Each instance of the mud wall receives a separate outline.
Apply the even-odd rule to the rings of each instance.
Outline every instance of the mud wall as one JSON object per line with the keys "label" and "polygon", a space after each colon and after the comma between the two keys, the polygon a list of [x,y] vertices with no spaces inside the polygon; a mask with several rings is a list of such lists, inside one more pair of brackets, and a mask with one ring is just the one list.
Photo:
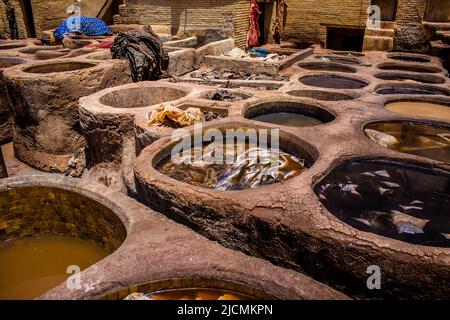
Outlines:
{"label": "mud wall", "polygon": [[400,51],[407,51],[424,52],[428,50],[428,42],[430,37],[426,32],[422,24],[423,19],[427,3],[427,0],[398,0],[396,20],[397,27],[394,42],[394,49]]}

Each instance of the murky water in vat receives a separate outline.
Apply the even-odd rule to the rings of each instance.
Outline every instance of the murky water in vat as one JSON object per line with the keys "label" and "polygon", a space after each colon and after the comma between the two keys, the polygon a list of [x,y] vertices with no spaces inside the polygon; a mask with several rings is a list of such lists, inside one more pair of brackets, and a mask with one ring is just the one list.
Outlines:
{"label": "murky water in vat", "polygon": [[82,270],[107,256],[108,252],[100,248],[93,243],[89,241],[69,237],[46,234],[42,234],[28,238],[19,239],[0,243],[0,300],[9,299],[32,299],[37,297],[65,281],[70,275],[66,273],[67,267],[71,265],[78,265]]}
{"label": "murky water in vat", "polygon": [[366,161],[339,166],[334,170],[321,182],[315,187],[315,191],[326,208],[340,219],[350,225],[361,230],[415,244],[442,247],[450,247],[450,175],[446,174],[438,175],[437,173],[416,168],[384,162]]}
{"label": "murky water in vat", "polygon": [[340,77],[332,75],[322,75],[318,76],[308,76],[300,79],[300,82],[306,85],[311,86],[324,88],[337,89],[359,89],[367,86],[367,84],[361,81],[356,80],[347,78]]}
{"label": "murky water in vat", "polygon": [[[305,159],[300,159],[279,149],[279,153],[275,152],[269,152],[271,150],[248,144],[234,144],[230,148],[226,148],[224,144],[214,142],[201,148],[193,148],[185,155],[180,156],[175,162],[169,159],[159,165],[158,170],[164,174],[174,179],[198,186],[220,190],[239,190],[257,187],[283,181],[296,176],[306,170]],[[193,161],[195,153],[203,155],[203,159],[221,159],[221,163],[210,161]],[[222,156],[215,156],[221,154],[217,151],[221,149]],[[232,159],[235,161],[230,163],[227,159]]]}
{"label": "murky water in vat", "polygon": [[261,115],[251,118],[253,120],[280,125],[294,127],[306,127],[318,125],[324,123],[321,121],[313,117],[307,116],[301,114],[284,112],[280,112],[278,113],[269,113]]}
{"label": "murky water in vat", "polygon": [[146,295],[148,298],[155,300],[253,300],[251,297],[236,293],[225,290],[211,289],[180,289],[178,290],[170,290],[157,292]]}
{"label": "murky water in vat", "polygon": [[435,104],[437,103],[421,102],[411,102],[408,101],[404,102],[398,102],[390,103],[385,106],[389,110],[399,113],[424,117],[440,119],[450,121],[450,106]]}
{"label": "murky water in vat", "polygon": [[367,136],[373,141],[387,148],[397,151],[445,162],[450,162],[450,128],[436,125],[429,125],[405,122],[381,122],[367,125],[364,130]]}

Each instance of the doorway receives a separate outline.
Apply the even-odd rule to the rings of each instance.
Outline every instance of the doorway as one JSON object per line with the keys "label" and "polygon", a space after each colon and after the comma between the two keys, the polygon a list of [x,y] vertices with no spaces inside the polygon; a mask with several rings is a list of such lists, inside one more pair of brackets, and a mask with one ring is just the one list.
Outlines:
{"label": "doorway", "polygon": [[381,11],[381,20],[384,21],[395,21],[396,19],[397,4],[397,0],[372,0],[372,5],[376,5],[380,7]]}
{"label": "doorway", "polygon": [[434,22],[450,22],[450,0],[428,0],[424,19],[425,21]]}
{"label": "doorway", "polygon": [[36,36],[36,31],[34,21],[33,12],[32,7],[31,0],[21,0],[20,3],[21,8],[23,16],[23,19],[26,31],[26,37],[31,38],[35,38]]}
{"label": "doorway", "polygon": [[329,49],[341,51],[356,51],[361,52],[363,48],[365,29],[339,28],[331,27],[327,27],[327,48]]}
{"label": "doorway", "polygon": [[259,2],[258,3],[258,8],[261,13],[260,18],[259,16],[258,23],[260,32],[259,43],[261,45],[267,44],[268,41],[270,36],[270,29],[274,7],[274,2],[272,1],[261,1]]}

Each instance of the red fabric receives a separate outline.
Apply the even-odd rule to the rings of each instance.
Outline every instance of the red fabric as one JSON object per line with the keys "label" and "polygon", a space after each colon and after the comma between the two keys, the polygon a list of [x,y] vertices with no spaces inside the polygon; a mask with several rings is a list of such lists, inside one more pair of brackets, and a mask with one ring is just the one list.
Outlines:
{"label": "red fabric", "polygon": [[98,49],[107,49],[111,48],[114,43],[114,38],[109,38],[99,43],[91,44],[84,47],[84,48],[89,49],[95,50]]}
{"label": "red fabric", "polygon": [[259,29],[258,20],[261,14],[259,10],[258,5],[255,0],[251,0],[250,9],[249,29],[247,35],[247,42],[246,44],[248,48],[254,47],[259,45],[260,30]]}

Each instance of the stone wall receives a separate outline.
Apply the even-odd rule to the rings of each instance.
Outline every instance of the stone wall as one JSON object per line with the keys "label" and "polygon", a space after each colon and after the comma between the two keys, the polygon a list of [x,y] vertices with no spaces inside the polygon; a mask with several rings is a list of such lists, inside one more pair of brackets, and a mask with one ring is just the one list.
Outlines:
{"label": "stone wall", "polygon": [[422,23],[426,7],[427,0],[398,0],[396,21],[397,27],[394,44],[395,50],[406,51],[424,52],[428,50],[428,45],[429,37],[422,25]]}
{"label": "stone wall", "polygon": [[[12,1],[15,11],[17,22],[18,29],[19,33],[19,38],[26,38],[27,36],[21,7],[20,2],[19,0],[12,0]],[[6,16],[6,11],[4,3],[0,0],[0,37],[5,38],[3,37],[9,36],[9,27],[8,22]]]}

